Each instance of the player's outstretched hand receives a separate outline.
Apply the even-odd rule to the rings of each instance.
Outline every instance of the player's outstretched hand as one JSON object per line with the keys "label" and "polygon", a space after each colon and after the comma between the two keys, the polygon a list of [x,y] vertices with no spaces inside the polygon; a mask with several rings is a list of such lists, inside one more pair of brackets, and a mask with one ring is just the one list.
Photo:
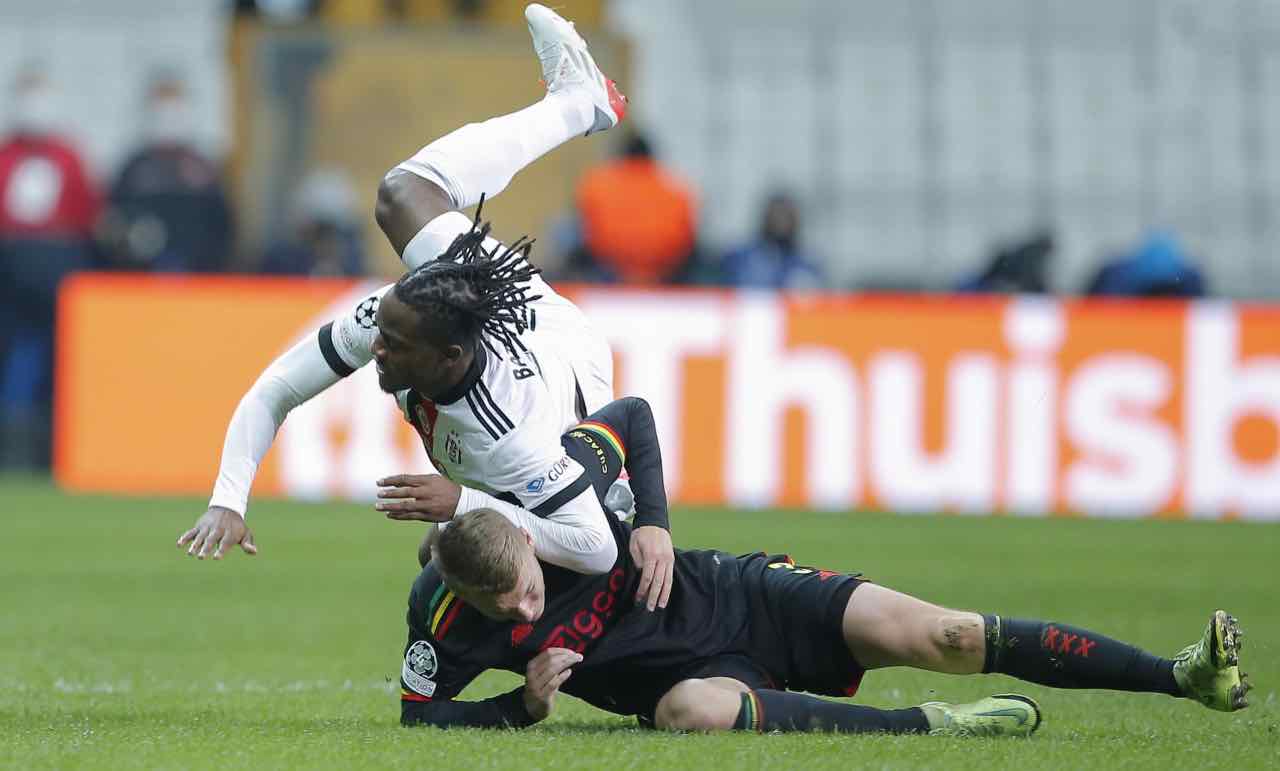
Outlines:
{"label": "player's outstretched hand", "polygon": [[385,512],[389,519],[422,521],[439,523],[450,521],[453,517],[461,495],[461,487],[440,474],[423,475],[395,475],[378,480],[380,500],[374,505],[377,510]]}
{"label": "player's outstretched hand", "polygon": [[256,555],[258,550],[241,514],[223,507],[211,506],[197,521],[194,526],[179,537],[176,545],[180,548],[189,544],[187,554],[202,560],[209,556],[218,561],[234,546],[239,545],[247,555]]}
{"label": "player's outstretched hand", "polygon": [[641,569],[641,577],[637,589],[637,601],[645,603],[650,611],[660,608],[666,608],[673,584],[674,554],[671,536],[667,530],[656,526],[639,526],[631,533],[630,551],[634,561]]}
{"label": "player's outstretched hand", "polygon": [[549,716],[553,708],[555,696],[561,686],[572,675],[572,667],[583,660],[583,655],[564,648],[547,648],[528,663],[526,670],[526,683],[523,697],[526,710],[535,721],[540,721]]}

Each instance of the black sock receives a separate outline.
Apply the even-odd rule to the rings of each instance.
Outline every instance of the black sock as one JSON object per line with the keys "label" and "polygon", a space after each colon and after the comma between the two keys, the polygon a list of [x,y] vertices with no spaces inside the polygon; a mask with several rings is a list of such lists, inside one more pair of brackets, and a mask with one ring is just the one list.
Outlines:
{"label": "black sock", "polygon": [[1183,695],[1173,676],[1173,661],[1150,654],[1136,647],[1077,627],[1035,620],[1005,618],[994,615],[985,615],[986,650],[983,672],[1007,674],[1028,681],[1059,688],[1102,689],[1162,693],[1177,696]]}
{"label": "black sock", "polygon": [[742,705],[733,728],[760,732],[783,731],[810,731],[860,733],[879,732],[900,734],[907,733],[928,733],[929,726],[923,711],[918,708],[887,710],[830,701],[805,694],[761,689],[742,693]]}

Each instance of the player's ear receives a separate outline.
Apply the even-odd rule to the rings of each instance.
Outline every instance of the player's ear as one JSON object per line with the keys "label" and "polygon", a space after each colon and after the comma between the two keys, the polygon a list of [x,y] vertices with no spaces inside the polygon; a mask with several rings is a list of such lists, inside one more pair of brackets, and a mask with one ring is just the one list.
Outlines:
{"label": "player's ear", "polygon": [[530,531],[522,527],[520,530],[527,544],[531,547],[533,546],[533,538]]}

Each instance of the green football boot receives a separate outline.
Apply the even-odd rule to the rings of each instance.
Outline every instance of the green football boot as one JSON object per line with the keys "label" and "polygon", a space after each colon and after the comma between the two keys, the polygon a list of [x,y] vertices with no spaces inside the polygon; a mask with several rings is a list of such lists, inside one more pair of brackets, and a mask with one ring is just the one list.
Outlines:
{"label": "green football boot", "polygon": [[1248,706],[1247,693],[1252,687],[1239,671],[1239,652],[1242,646],[1243,633],[1236,619],[1222,610],[1217,610],[1212,616],[1201,640],[1185,648],[1174,657],[1174,677],[1184,695],[1212,709],[1227,712],[1239,710]]}
{"label": "green football boot", "polygon": [[1037,703],[1029,697],[1013,694],[1000,694],[967,704],[950,704],[942,702],[928,702],[920,706],[928,721],[931,735],[954,736],[997,736],[1028,737],[1037,730],[1043,720]]}

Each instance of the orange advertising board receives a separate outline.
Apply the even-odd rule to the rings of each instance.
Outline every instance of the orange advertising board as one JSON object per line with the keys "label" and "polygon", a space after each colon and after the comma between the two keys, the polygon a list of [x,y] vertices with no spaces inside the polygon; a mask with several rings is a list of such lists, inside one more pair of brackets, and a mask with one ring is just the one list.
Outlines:
{"label": "orange advertising board", "polygon": [[[616,393],[642,395],[653,405],[663,446],[668,485],[676,501],[738,505],[1035,514],[1058,512],[1110,516],[1188,516],[1280,519],[1280,307],[1232,304],[955,297],[828,295],[806,297],[708,291],[643,292],[578,287],[569,293],[610,340],[617,364]],[[297,280],[83,276],[68,282],[61,300],[55,465],[60,483],[77,490],[204,493],[212,488],[227,420],[244,392],[276,355],[354,305],[371,285]],[[379,475],[427,467],[422,451],[371,373],[363,370],[291,414],[257,478],[254,495],[368,498]]]}

